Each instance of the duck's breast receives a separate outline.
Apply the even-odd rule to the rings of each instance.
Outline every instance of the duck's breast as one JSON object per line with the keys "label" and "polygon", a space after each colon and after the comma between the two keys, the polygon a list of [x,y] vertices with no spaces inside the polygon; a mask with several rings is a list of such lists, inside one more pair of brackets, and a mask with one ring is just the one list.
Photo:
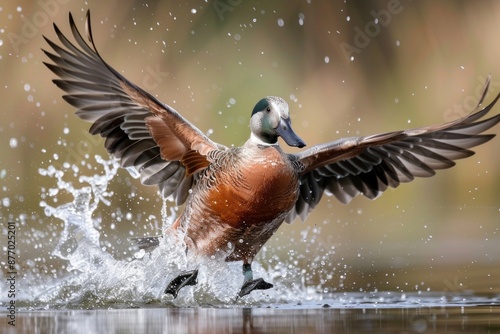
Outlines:
{"label": "duck's breast", "polygon": [[254,151],[248,152],[241,149],[236,149],[220,158],[203,176],[188,202],[182,219],[187,229],[187,245],[193,247],[206,254],[212,254],[220,250],[225,250],[229,247],[231,252],[253,256],[277,229],[286,215],[295,204],[298,194],[298,176],[287,156],[280,150],[273,147],[264,147]]}

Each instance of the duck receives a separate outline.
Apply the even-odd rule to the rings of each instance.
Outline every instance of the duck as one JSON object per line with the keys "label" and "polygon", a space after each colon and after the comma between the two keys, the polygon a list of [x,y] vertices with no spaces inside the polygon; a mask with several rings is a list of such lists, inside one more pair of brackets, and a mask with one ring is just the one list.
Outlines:
{"label": "duck", "polygon": [[[455,166],[455,160],[469,157],[475,153],[470,149],[489,141],[496,135],[483,133],[500,122],[500,114],[485,118],[499,98],[500,93],[486,107],[481,107],[491,81],[489,76],[476,110],[467,116],[443,124],[365,136],[349,137],[314,146],[296,153],[286,153],[280,146],[279,137],[290,147],[304,148],[306,144],[293,130],[287,101],[277,96],[265,96],[255,104],[250,117],[250,138],[240,147],[228,147],[213,141],[172,107],[162,102],[124,77],[102,58],[95,45],[91,26],[90,11],[86,11],[86,42],[69,12],[69,24],[74,42],[69,40],[54,22],[54,30],[60,45],[43,36],[52,51],[42,50],[51,61],[43,63],[59,78],[52,80],[55,85],[65,92],[63,99],[76,109],[76,116],[91,123],[89,133],[104,137],[104,145],[110,155],[117,159],[122,167],[140,174],[140,182],[146,186],[157,185],[161,197],[173,199],[176,206],[185,205],[183,210],[169,229],[182,232],[186,252],[206,256],[218,256],[225,261],[242,261],[243,283],[237,297],[242,297],[256,290],[270,289],[274,285],[261,278],[253,279],[252,263],[255,256],[284,222],[291,223],[299,216],[303,221],[327,193],[346,205],[359,194],[373,200],[386,190],[410,182],[419,177],[431,177],[439,170]],[[197,283],[198,268],[179,273],[166,287],[165,292],[176,298],[181,289]],[[149,247],[158,242],[145,237],[141,243]]]}

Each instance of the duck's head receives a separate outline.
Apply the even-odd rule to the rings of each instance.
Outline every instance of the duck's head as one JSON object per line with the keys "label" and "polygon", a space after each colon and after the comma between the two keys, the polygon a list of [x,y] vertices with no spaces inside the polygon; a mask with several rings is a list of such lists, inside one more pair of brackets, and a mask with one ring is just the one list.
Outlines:
{"label": "duck's head", "polygon": [[272,145],[277,144],[278,138],[280,135],[286,143],[290,146],[302,148],[306,145],[294,132],[291,127],[291,121],[289,114],[288,104],[281,97],[270,96],[260,100],[255,106],[253,110],[250,122],[251,136],[251,140],[260,144],[267,145]]}

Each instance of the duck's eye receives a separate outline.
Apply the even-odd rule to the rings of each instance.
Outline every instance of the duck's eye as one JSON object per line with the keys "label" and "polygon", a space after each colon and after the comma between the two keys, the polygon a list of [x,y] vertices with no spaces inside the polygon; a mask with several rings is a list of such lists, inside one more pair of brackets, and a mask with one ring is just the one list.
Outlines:
{"label": "duck's eye", "polygon": [[267,112],[270,112],[271,110],[270,106],[269,108],[268,106],[266,109]]}

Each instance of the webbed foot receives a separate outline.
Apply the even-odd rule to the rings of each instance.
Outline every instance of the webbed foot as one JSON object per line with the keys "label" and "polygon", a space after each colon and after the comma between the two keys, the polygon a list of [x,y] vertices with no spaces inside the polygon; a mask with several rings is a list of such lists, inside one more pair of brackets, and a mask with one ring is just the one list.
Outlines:
{"label": "webbed foot", "polygon": [[175,299],[177,296],[179,291],[185,286],[192,286],[197,284],[197,280],[198,270],[194,270],[188,271],[183,272],[171,281],[163,293],[167,294],[171,294]]}
{"label": "webbed foot", "polygon": [[238,295],[238,297],[242,297],[249,294],[250,293],[254,290],[264,290],[269,289],[273,287],[273,284],[266,282],[263,278],[259,278],[257,279],[248,281],[244,283]]}

